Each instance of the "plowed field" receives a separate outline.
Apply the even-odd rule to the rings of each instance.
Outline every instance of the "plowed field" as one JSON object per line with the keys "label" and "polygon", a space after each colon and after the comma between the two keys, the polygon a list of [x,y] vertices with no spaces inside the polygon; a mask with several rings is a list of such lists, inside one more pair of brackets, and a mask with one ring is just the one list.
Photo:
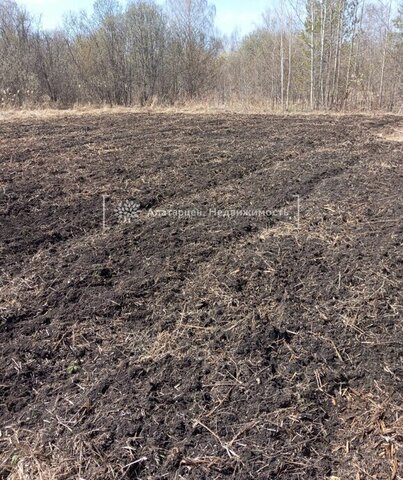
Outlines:
{"label": "plowed field", "polygon": [[400,117],[135,114],[127,113],[5,121],[0,126],[1,191],[0,378],[0,479],[160,480],[277,479],[396,480],[401,477],[402,409],[401,249],[402,233],[402,144],[379,135],[395,129],[403,122]]}

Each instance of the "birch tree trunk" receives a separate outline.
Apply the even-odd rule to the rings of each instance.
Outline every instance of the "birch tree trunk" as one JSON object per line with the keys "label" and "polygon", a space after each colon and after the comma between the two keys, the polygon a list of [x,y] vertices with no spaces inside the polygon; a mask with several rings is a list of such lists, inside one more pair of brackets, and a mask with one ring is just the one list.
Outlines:
{"label": "birch tree trunk", "polygon": [[384,34],[384,38],[383,42],[384,42],[382,58],[381,76],[380,80],[379,95],[379,103],[378,105],[381,109],[383,102],[384,83],[385,71],[386,57],[388,45],[388,41],[390,24],[391,2],[390,0],[388,8],[386,23],[386,29]]}
{"label": "birch tree trunk", "polygon": [[320,59],[320,75],[319,73],[320,81],[320,88],[321,102],[322,106],[325,106],[325,100],[324,69],[324,52],[325,34],[327,15],[327,1],[325,0],[321,2],[321,36]]}
{"label": "birch tree trunk", "polygon": [[287,112],[289,109],[290,91],[291,85],[292,65],[292,34],[289,35],[288,44],[288,72],[287,81],[286,102],[286,106]]}
{"label": "birch tree trunk", "polygon": [[315,105],[314,102],[314,89],[315,73],[314,62],[315,58],[314,31],[314,23],[315,19],[314,4],[313,0],[311,0],[310,5],[310,17],[311,22],[310,29],[310,107],[312,111]]}
{"label": "birch tree trunk", "polygon": [[286,110],[285,109],[284,94],[284,46],[283,35],[283,31],[281,28],[280,37],[280,83],[281,101],[282,111]]}

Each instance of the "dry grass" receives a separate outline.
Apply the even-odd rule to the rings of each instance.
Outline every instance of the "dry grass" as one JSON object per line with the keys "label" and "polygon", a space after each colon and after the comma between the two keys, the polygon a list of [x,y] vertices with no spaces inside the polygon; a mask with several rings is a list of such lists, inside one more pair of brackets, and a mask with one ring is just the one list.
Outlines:
{"label": "dry grass", "polygon": [[380,133],[380,137],[386,140],[392,141],[395,142],[403,142],[403,124],[401,125],[400,125],[396,128],[392,129],[388,129],[386,132]]}
{"label": "dry grass", "polygon": [[[358,391],[351,388],[342,393],[342,397],[346,404],[344,414],[341,420],[341,427],[338,432],[337,439],[332,451],[343,460],[344,466],[340,468],[342,478],[344,477],[343,472],[353,467],[356,473],[356,480],[378,479],[397,480],[402,478],[399,474],[399,453],[402,449],[403,415],[403,410],[378,383],[376,392]],[[390,473],[380,477],[375,473],[380,464],[389,464]],[[373,460],[370,465],[364,459],[368,454],[372,455]]]}
{"label": "dry grass", "polygon": [[[215,115],[226,113],[230,114],[261,115],[268,114],[299,115],[304,115],[308,116],[315,115],[329,115],[341,117],[354,114],[355,115],[378,117],[385,115],[385,112],[355,111],[342,112],[328,111],[311,111],[308,109],[298,108],[285,111],[280,108],[273,108],[273,106],[262,102],[258,103],[242,102],[229,102],[225,104],[206,102],[190,102],[183,104],[178,104],[170,106],[158,105],[152,105],[143,107],[137,106],[126,107],[118,106],[105,106],[83,105],[76,106],[68,109],[37,108],[31,109],[8,109],[0,110],[0,121],[10,121],[44,119],[74,116],[96,116],[127,113],[186,114]],[[391,139],[401,141],[402,131],[400,130],[397,135],[393,135]],[[402,116],[398,113],[388,112],[389,115]]]}

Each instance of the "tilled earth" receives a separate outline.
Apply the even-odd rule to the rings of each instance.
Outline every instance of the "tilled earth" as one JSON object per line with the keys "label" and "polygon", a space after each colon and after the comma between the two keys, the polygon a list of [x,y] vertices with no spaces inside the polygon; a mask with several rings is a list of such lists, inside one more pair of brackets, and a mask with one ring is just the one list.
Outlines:
{"label": "tilled earth", "polygon": [[127,113],[6,121],[0,127],[1,194],[0,377],[0,479],[140,479],[239,480],[350,479],[398,480],[403,475],[398,461],[402,440],[402,346],[400,281],[402,226],[402,143],[385,140],[378,133],[401,127],[402,117],[132,114]]}

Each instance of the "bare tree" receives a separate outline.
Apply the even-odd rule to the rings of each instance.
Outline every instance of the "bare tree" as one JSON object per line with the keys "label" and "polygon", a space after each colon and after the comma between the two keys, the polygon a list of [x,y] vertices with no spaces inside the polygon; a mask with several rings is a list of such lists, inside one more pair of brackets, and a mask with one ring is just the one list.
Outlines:
{"label": "bare tree", "polygon": [[158,87],[160,87],[159,93],[163,93],[161,88],[162,84],[159,80],[164,74],[164,68],[166,49],[166,19],[160,7],[152,3],[137,1],[129,4],[125,14],[127,33],[127,46],[129,69],[129,74],[128,83],[134,81],[137,94],[141,105],[146,103],[158,93]]}
{"label": "bare tree", "polygon": [[204,92],[214,78],[216,64],[215,62],[220,45],[214,35],[214,28],[215,7],[208,4],[207,0],[168,0],[169,11],[173,33],[172,47],[174,52],[174,60],[179,70],[179,89],[185,93],[190,99]]}

